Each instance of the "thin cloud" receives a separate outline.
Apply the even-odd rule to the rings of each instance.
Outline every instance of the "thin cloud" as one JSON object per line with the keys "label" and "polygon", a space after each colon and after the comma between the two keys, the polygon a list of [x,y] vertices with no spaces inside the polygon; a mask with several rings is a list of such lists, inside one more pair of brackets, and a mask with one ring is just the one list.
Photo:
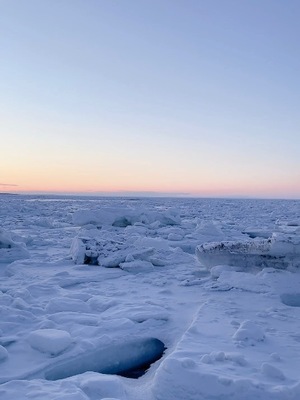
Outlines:
{"label": "thin cloud", "polygon": [[14,184],[0,183],[0,186],[11,187],[16,187],[20,185]]}

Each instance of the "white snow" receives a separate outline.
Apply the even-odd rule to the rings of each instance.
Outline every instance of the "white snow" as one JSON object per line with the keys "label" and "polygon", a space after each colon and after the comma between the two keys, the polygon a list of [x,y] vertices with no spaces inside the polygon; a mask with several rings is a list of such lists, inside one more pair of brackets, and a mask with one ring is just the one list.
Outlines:
{"label": "white snow", "polygon": [[298,400],[300,396],[299,362],[300,280],[300,260],[299,201],[186,199],[148,199],[11,196],[0,196],[0,400],[42,399],[47,400],[141,400]]}

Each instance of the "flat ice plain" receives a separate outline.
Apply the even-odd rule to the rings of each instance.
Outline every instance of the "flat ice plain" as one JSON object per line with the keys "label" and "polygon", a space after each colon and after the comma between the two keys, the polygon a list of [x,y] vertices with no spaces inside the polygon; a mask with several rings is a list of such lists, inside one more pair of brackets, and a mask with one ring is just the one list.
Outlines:
{"label": "flat ice plain", "polygon": [[[300,396],[300,201],[274,200],[103,198],[0,195],[0,399],[81,400],[119,399],[124,400],[299,400]],[[148,363],[152,364],[145,374],[136,379],[135,372]]]}

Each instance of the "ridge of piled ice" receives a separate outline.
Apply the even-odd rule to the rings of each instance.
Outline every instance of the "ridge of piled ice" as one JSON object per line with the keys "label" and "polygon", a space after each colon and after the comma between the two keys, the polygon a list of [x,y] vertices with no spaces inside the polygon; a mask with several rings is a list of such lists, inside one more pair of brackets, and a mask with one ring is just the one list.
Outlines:
{"label": "ridge of piled ice", "polygon": [[210,242],[201,244],[196,247],[196,254],[198,259],[202,265],[209,268],[219,265],[241,266],[241,268],[260,267],[269,267],[283,269],[300,266],[300,236],[294,235],[273,234],[271,238],[267,239],[258,239],[239,241],[232,241]]}
{"label": "ridge of piled ice", "polygon": [[118,231],[118,232],[102,229],[100,230],[83,230],[73,239],[70,250],[71,257],[75,264],[84,264],[97,265],[109,268],[114,268],[119,267],[125,270],[134,270],[143,269],[144,271],[149,270],[150,263],[154,266],[162,266],[185,259],[187,260],[192,256],[183,252],[181,248],[171,247],[169,241],[160,237],[143,237],[143,235],[128,235],[127,232]]}
{"label": "ridge of piled ice", "polygon": [[81,226],[89,224],[100,225],[110,225],[118,227],[124,227],[138,223],[145,224],[151,224],[158,223],[163,226],[166,225],[178,225],[181,221],[180,217],[176,209],[170,209],[163,211],[151,211],[144,209],[117,208],[105,207],[107,208],[92,210],[79,210],[73,213],[73,224]]}

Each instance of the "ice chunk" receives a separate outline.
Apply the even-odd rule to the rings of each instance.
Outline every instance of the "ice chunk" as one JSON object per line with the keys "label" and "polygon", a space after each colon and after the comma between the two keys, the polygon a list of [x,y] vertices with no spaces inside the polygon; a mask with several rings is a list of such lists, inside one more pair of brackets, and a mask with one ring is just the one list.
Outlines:
{"label": "ice chunk", "polygon": [[153,270],[153,265],[151,262],[147,261],[134,260],[136,261],[125,262],[120,264],[120,268],[128,272],[136,273],[143,272],[149,272]]}
{"label": "ice chunk", "polygon": [[202,222],[197,225],[196,229],[196,233],[206,237],[213,238],[217,238],[219,239],[224,238],[224,234],[220,228],[215,222],[211,221],[209,222]]}
{"label": "ice chunk", "polygon": [[70,251],[73,261],[77,264],[81,264],[102,265],[106,267],[116,267],[125,260],[127,254],[121,253],[118,251],[123,249],[124,247],[119,241],[111,240],[107,240],[106,238],[102,238],[75,237],[72,242]]}
{"label": "ice chunk", "polygon": [[277,256],[279,257],[283,255],[288,255],[291,259],[293,258],[297,259],[298,263],[300,263],[300,236],[298,235],[293,235],[277,234],[279,233],[272,235],[271,249],[270,251],[273,256]]}
{"label": "ice chunk", "polygon": [[[96,232],[94,238],[86,235],[81,236],[81,234],[73,239],[71,246],[70,253],[73,260],[77,264],[82,264],[101,265],[107,267],[118,267],[120,263],[125,261],[125,259],[129,252],[128,248],[131,244],[126,242],[126,238],[121,235],[115,236],[106,231]],[[94,235],[93,231],[90,235]],[[127,237],[127,242],[130,241]]]}
{"label": "ice chunk", "polygon": [[76,264],[84,264],[86,259],[86,247],[82,239],[81,239],[77,237],[73,239],[71,246],[70,253],[73,260]]}
{"label": "ice chunk", "polygon": [[102,232],[96,237],[78,236],[73,239],[70,252],[73,260],[76,264],[85,264],[98,265],[109,268],[120,267],[122,263],[127,263],[136,261],[149,262],[156,265],[164,265],[167,263],[161,259],[167,255],[162,253],[164,251],[170,255],[170,248],[166,240],[159,238],[152,238],[145,237],[136,239],[129,235],[114,235],[106,231]]}
{"label": "ice chunk", "polygon": [[17,242],[13,240],[11,234],[8,232],[2,229],[0,229],[0,263],[10,263],[16,260],[29,258],[29,252],[27,251],[25,243],[21,242]]}
{"label": "ice chunk", "polygon": [[28,338],[28,341],[31,347],[43,353],[48,353],[52,355],[56,355],[62,352],[67,349],[70,345],[72,341],[70,334],[66,331],[54,329],[42,329],[31,332]]}
{"label": "ice chunk", "polygon": [[269,239],[257,239],[245,241],[230,241],[212,242],[201,244],[196,247],[196,255],[203,266],[210,268],[219,265],[239,266],[245,268],[257,267],[266,268],[274,268],[285,269],[289,267],[300,267],[300,242],[297,236],[292,237],[284,236],[279,236],[274,235]]}

